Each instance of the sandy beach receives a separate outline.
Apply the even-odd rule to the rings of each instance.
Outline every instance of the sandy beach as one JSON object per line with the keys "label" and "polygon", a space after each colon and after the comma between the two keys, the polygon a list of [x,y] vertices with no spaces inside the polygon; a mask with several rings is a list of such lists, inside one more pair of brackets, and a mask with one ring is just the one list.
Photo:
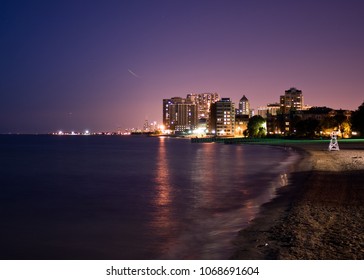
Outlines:
{"label": "sandy beach", "polygon": [[300,150],[302,157],[298,163],[294,172],[289,175],[289,185],[281,188],[277,197],[270,202],[262,206],[261,214],[251,222],[250,226],[240,232],[234,243],[237,249],[232,259],[301,259],[308,260],[331,259],[345,260],[364,259],[364,142],[339,143],[340,151],[328,151],[328,143],[317,142],[301,144],[290,143],[289,148]]}

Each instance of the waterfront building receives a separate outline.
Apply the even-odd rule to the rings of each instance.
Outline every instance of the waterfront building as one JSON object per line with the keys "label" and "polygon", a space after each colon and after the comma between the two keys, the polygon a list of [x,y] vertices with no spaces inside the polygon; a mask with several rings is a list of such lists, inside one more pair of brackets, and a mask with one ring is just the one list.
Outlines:
{"label": "waterfront building", "polygon": [[175,97],[168,99],[163,99],[163,124],[167,130],[171,130],[177,132],[192,131],[198,128],[210,129],[209,128],[211,114],[210,113],[212,104],[219,100],[219,95],[216,93],[204,93],[198,94],[192,93],[188,94],[186,98],[179,97]]}
{"label": "waterfront building", "polygon": [[250,102],[249,101],[245,95],[242,95],[244,96],[240,99],[239,104],[238,114],[241,115],[246,115],[251,116],[250,106]]}
{"label": "waterfront building", "polygon": [[143,126],[143,132],[149,132],[150,130],[150,128],[149,121],[146,119]]}
{"label": "waterfront building", "polygon": [[198,108],[197,104],[180,97],[176,97],[169,99],[163,99],[163,124],[167,130],[182,132],[188,130],[193,130],[197,128],[198,122]]}
{"label": "waterfront building", "polygon": [[312,109],[312,106],[305,104],[304,103],[302,110],[305,111],[310,109],[311,107]]}
{"label": "waterfront building", "polygon": [[220,98],[218,93],[200,93],[198,94],[194,93],[190,93],[192,94],[188,94],[186,100],[192,103],[194,103],[198,105],[198,119],[205,119],[208,121],[210,117],[210,112],[211,104],[215,103],[215,102],[219,101]]}
{"label": "waterfront building", "polygon": [[177,103],[175,106],[177,107],[176,112],[176,120],[174,130],[177,131],[182,132],[188,130],[193,130],[197,128],[198,124],[198,106],[194,103]]}
{"label": "waterfront building", "polygon": [[230,98],[222,98],[222,99],[216,102],[213,111],[215,114],[215,119],[214,117],[215,122],[214,126],[216,135],[219,136],[234,136],[235,130],[235,106],[233,102],[232,102]]}
{"label": "waterfront building", "polygon": [[280,109],[282,114],[289,114],[291,110],[292,111],[302,110],[304,106],[303,105],[303,96],[302,91],[293,87],[288,90],[285,91],[285,94],[280,96]]}
{"label": "waterfront building", "polygon": [[267,104],[267,106],[264,106],[258,107],[258,113],[256,113],[264,118],[267,118],[271,116],[275,116],[279,113],[280,109],[280,104],[278,103],[270,103],[272,104]]}
{"label": "waterfront building", "polygon": [[259,106],[257,109],[257,115],[258,115],[264,118],[267,118],[267,114],[268,110],[267,106]]}
{"label": "waterfront building", "polygon": [[327,117],[328,117],[330,113],[335,112],[333,109],[326,107],[313,107],[308,110],[304,111],[298,111],[294,114],[302,120],[314,119],[320,121],[321,121]]}
{"label": "waterfront building", "polygon": [[250,112],[250,116],[248,117],[252,117],[255,116],[255,109],[251,109]]}
{"label": "waterfront building", "polygon": [[276,115],[269,116],[266,118],[267,134],[271,135],[276,134],[282,134],[287,133],[289,132],[284,130],[286,129],[286,124],[289,128],[289,115],[278,114]]}
{"label": "waterfront building", "polygon": [[172,114],[171,109],[172,111],[172,106],[173,102],[172,99],[163,99],[163,114],[162,116],[163,120],[163,124],[166,130],[171,130],[171,125],[172,120],[171,116]]}
{"label": "waterfront building", "polygon": [[249,120],[249,116],[247,115],[243,115],[237,114],[235,117],[235,137],[241,137],[245,136],[244,133],[247,129],[248,124]]}
{"label": "waterfront building", "polygon": [[151,121],[153,122],[149,123],[149,131],[154,132],[158,130],[159,128],[158,129],[158,125],[157,121]]}

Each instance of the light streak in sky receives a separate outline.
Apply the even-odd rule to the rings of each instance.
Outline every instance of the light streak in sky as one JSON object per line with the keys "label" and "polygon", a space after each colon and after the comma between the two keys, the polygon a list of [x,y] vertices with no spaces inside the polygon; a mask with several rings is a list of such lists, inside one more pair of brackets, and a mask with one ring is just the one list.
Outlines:
{"label": "light streak in sky", "polygon": [[139,78],[139,76],[130,69],[128,69],[128,72],[132,75],[137,78]]}

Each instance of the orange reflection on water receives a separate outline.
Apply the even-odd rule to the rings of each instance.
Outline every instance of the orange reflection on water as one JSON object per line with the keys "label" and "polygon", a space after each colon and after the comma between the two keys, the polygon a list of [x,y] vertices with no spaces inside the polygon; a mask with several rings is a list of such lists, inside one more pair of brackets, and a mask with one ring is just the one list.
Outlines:
{"label": "orange reflection on water", "polygon": [[170,246],[173,241],[171,238],[171,231],[175,227],[173,217],[172,208],[173,204],[172,197],[172,191],[168,161],[167,150],[165,140],[164,138],[159,138],[159,145],[156,160],[156,169],[154,174],[155,188],[156,192],[152,202],[153,204],[153,211],[150,223],[151,229],[154,233],[156,235],[163,240],[162,245],[159,245],[157,249],[160,253],[163,256],[167,254]]}
{"label": "orange reflection on water", "polygon": [[160,141],[158,151],[158,156],[156,160],[157,168],[156,167],[155,181],[157,184],[157,194],[156,199],[155,201],[158,206],[164,206],[170,203],[171,201],[170,194],[171,196],[169,172],[165,143],[165,138],[160,138]]}
{"label": "orange reflection on water", "polygon": [[207,143],[205,144],[201,144],[196,152],[196,156],[192,158],[190,163],[192,167],[191,181],[194,187],[194,207],[199,208],[204,208],[209,206],[207,205],[214,205],[215,201],[214,190],[216,187],[216,182],[218,178],[218,166],[216,166],[217,150],[214,144]]}

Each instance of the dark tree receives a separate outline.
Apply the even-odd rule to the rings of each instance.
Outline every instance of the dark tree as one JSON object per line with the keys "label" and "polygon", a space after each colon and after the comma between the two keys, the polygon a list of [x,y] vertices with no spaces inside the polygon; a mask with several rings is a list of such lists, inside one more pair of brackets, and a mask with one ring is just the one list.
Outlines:
{"label": "dark tree", "polygon": [[302,120],[297,123],[295,127],[296,129],[296,135],[302,137],[308,137],[312,138],[315,137],[316,133],[320,130],[319,121],[315,119],[305,119],[307,120]]}
{"label": "dark tree", "polygon": [[364,101],[361,106],[359,106],[358,110],[355,111],[352,115],[352,120],[351,118],[353,132],[354,131],[356,131],[360,132],[362,138],[363,136],[364,138]]}
{"label": "dark tree", "polygon": [[258,115],[256,115],[249,119],[248,125],[247,128],[249,137],[260,138],[260,137],[264,137],[266,134],[266,122],[264,118]]}
{"label": "dark tree", "polygon": [[337,126],[337,122],[333,117],[327,116],[326,117],[322,119],[321,124],[322,128],[325,129],[333,129]]}
{"label": "dark tree", "polygon": [[335,121],[336,126],[340,127],[342,123],[346,121],[346,117],[342,114],[338,114],[333,117]]}

